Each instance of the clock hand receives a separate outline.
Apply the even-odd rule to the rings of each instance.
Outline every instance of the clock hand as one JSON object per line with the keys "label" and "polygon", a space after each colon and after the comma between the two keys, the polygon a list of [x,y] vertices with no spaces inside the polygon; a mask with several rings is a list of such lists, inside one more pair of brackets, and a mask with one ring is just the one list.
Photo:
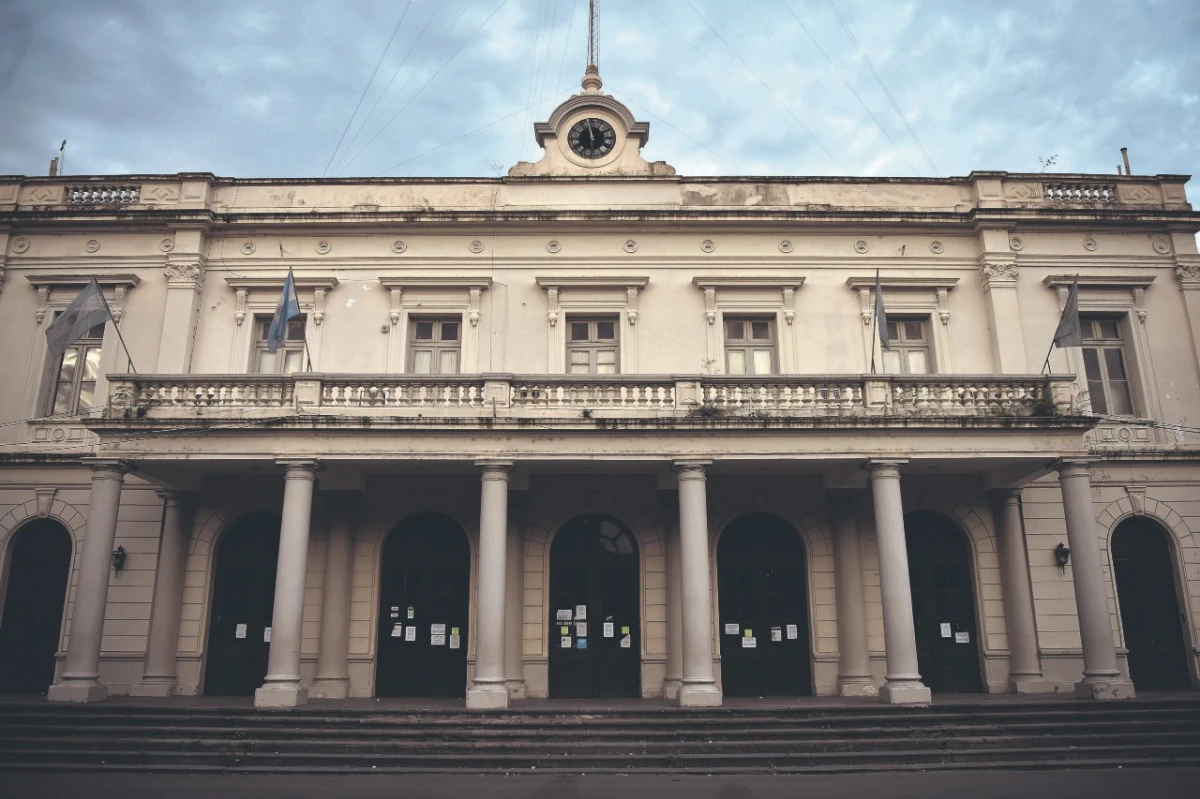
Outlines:
{"label": "clock hand", "polygon": [[589,136],[589,147],[596,147],[596,136],[593,128],[592,121],[590,118],[587,121]]}

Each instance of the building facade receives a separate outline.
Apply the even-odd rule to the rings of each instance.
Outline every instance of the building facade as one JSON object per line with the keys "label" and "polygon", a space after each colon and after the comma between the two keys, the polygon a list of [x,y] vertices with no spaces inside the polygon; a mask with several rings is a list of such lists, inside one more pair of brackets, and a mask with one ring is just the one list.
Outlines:
{"label": "building facade", "polygon": [[[582,90],[534,128],[545,157],[496,179],[251,180],[200,174],[0,179],[0,336],[7,379],[0,383],[0,689],[86,702],[112,695],[254,695],[258,706],[296,706],[310,697],[462,696],[470,708],[501,708],[523,697],[666,697],[690,706],[718,706],[725,696],[879,695],[882,701],[927,703],[943,692],[1069,692],[1098,700],[1200,684],[1200,429],[1200,267],[1184,176],[975,174],[943,179],[679,177],[669,165],[641,158],[650,131],[588,73]],[[113,316],[52,360],[44,330],[94,276]],[[271,354],[267,331],[290,268],[303,314]],[[1084,346],[1045,353],[1076,279]],[[877,273],[891,347],[875,346]]]}

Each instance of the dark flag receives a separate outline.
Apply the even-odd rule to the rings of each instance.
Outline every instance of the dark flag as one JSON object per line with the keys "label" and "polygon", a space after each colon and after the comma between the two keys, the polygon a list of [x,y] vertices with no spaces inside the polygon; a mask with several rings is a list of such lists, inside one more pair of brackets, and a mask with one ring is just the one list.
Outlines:
{"label": "dark flag", "polygon": [[268,334],[268,351],[273,355],[286,339],[289,320],[302,316],[295,289],[292,269],[288,274]]}
{"label": "dark flag", "polygon": [[887,321],[882,296],[879,270],[877,269],[875,288],[875,317],[878,330],[881,349],[886,350],[890,350],[890,342],[887,327]]}
{"label": "dark flag", "polygon": [[96,279],[94,277],[72,302],[46,329],[48,350],[55,359],[60,358],[71,344],[81,338],[92,328],[112,318],[101,288]]}
{"label": "dark flag", "polygon": [[1082,346],[1082,332],[1078,306],[1078,278],[1076,277],[1069,289],[1067,299],[1057,328],[1054,335],[1053,344],[1061,348]]}

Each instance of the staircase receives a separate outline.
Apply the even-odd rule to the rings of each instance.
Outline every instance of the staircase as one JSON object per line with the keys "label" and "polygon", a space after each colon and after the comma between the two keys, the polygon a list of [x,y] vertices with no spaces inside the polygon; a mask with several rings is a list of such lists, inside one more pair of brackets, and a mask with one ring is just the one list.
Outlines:
{"label": "staircase", "polygon": [[517,709],[501,713],[325,707],[269,712],[237,707],[186,707],[182,698],[155,705],[52,706],[41,702],[0,703],[0,771],[277,772],[346,772],[613,773],[619,772],[768,773],[1200,765],[1200,694],[1116,703],[1051,700],[1036,703],[983,701],[918,708],[864,704],[855,706],[730,709],[686,711],[652,707],[600,710]]}

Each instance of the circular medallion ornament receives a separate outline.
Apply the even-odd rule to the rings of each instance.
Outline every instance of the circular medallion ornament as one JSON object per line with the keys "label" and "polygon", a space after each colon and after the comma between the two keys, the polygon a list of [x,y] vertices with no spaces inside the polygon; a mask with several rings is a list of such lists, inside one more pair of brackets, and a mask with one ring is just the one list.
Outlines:
{"label": "circular medallion ornament", "polygon": [[791,241],[787,240],[781,240],[778,246],[781,252],[788,253],[793,252],[793,245]]}
{"label": "circular medallion ornament", "polygon": [[1023,242],[1021,238],[1016,236],[1012,236],[1009,241],[1009,245],[1012,250],[1016,251],[1020,251],[1023,247]]}
{"label": "circular medallion ornament", "polygon": [[636,252],[638,248],[638,245],[636,241],[631,239],[625,241],[623,247],[626,252],[631,253]]}
{"label": "circular medallion ornament", "polygon": [[929,248],[932,253],[936,254],[940,254],[944,251],[944,247],[942,242],[934,240],[930,242]]}
{"label": "circular medallion ornament", "polygon": [[567,137],[568,145],[575,154],[588,159],[599,159],[612,152],[616,142],[616,133],[610,124],[601,119],[595,118],[586,118],[575,124],[570,130]]}
{"label": "circular medallion ornament", "polygon": [[407,246],[405,242],[401,240],[395,240],[392,245],[392,250],[397,253],[401,253],[405,252]]}
{"label": "circular medallion ornament", "polygon": [[18,238],[13,241],[12,246],[12,251],[19,254],[26,252],[30,246],[29,240],[25,238]]}
{"label": "circular medallion ornament", "polygon": [[855,251],[861,254],[868,252],[869,248],[867,242],[863,240],[860,240],[855,243],[854,247]]}
{"label": "circular medallion ornament", "polygon": [[470,248],[471,252],[475,253],[479,253],[483,251],[484,247],[483,243],[479,240],[473,240],[470,244]]}
{"label": "circular medallion ornament", "polygon": [[243,254],[249,255],[254,253],[256,248],[254,243],[251,241],[247,241],[242,245],[241,250]]}
{"label": "circular medallion ornament", "polygon": [[546,247],[547,251],[554,253],[559,252],[561,248],[561,244],[556,240],[551,240],[547,242]]}
{"label": "circular medallion ornament", "polygon": [[1152,244],[1153,249],[1160,254],[1166,254],[1170,252],[1170,244],[1164,239],[1155,239]]}
{"label": "circular medallion ornament", "polygon": [[1092,251],[1097,250],[1097,241],[1090,235],[1085,235],[1083,239],[1083,246],[1085,250]]}
{"label": "circular medallion ornament", "polygon": [[315,246],[316,251],[320,254],[327,254],[331,250],[331,246],[329,242],[325,240],[320,240]]}
{"label": "circular medallion ornament", "polygon": [[160,249],[164,252],[168,252],[174,249],[174,244],[173,239],[165,238],[160,242]]}
{"label": "circular medallion ornament", "polygon": [[701,244],[701,248],[703,252],[710,253],[715,250],[715,245],[713,241],[705,239]]}
{"label": "circular medallion ornament", "polygon": [[90,253],[96,253],[100,248],[100,244],[98,240],[93,239],[87,241],[85,245],[86,251]]}

